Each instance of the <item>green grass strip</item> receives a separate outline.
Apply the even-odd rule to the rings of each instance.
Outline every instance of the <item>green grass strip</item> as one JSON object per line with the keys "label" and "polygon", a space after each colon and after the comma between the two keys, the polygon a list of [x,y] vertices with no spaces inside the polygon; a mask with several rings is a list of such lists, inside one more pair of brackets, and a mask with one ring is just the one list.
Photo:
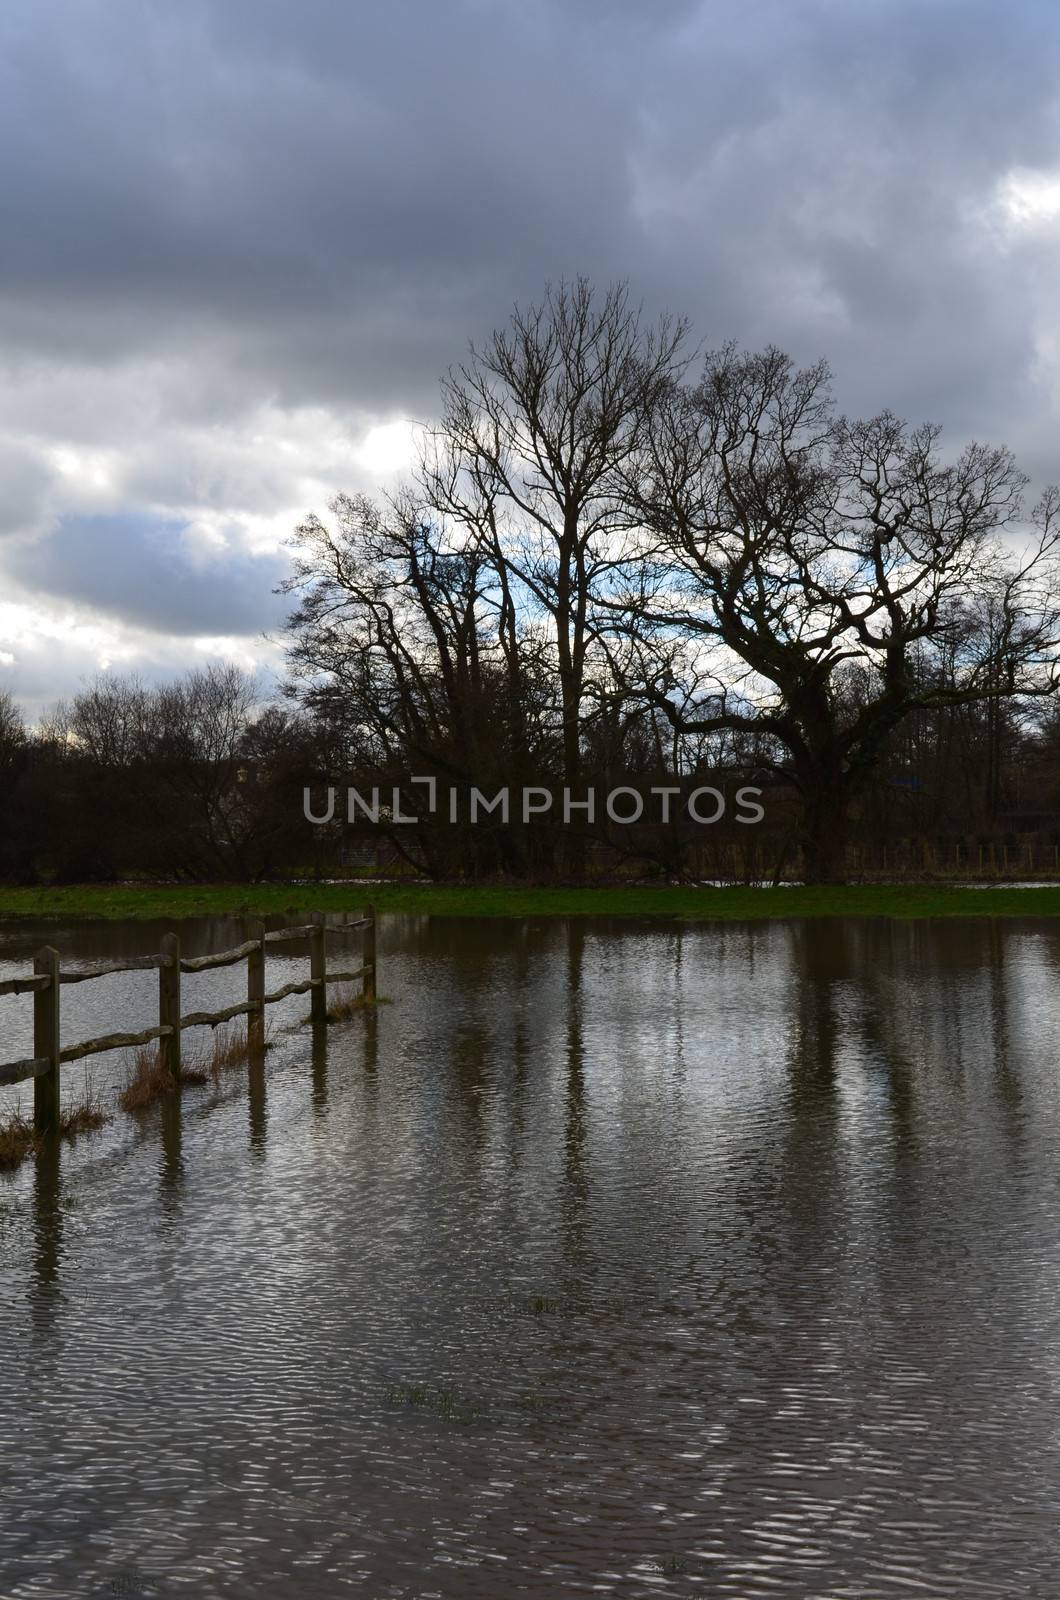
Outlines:
{"label": "green grass strip", "polygon": [[467,917],[652,917],[733,921],[849,916],[853,917],[1060,916],[1060,886],[975,888],[923,885],[763,888],[629,887],[547,888],[437,886],[428,884],[321,885],[295,884],[190,886],[102,886],[0,889],[0,916],[8,918],[70,919],[79,918],[176,920],[207,915],[254,915],[264,917],[313,911],[356,912],[370,899],[381,912]]}

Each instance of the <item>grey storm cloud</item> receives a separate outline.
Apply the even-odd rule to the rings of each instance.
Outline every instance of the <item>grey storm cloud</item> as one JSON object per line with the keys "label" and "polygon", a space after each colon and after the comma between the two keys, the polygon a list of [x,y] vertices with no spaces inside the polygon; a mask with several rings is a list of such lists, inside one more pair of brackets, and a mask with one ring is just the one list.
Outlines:
{"label": "grey storm cloud", "polygon": [[30,590],[82,601],[96,611],[116,615],[136,625],[176,635],[248,635],[281,624],[290,604],[274,592],[284,575],[286,566],[274,556],[251,556],[243,550],[222,549],[205,557],[187,550],[181,525],[131,515],[65,518],[51,535],[35,545],[18,545],[7,563],[10,576]]}
{"label": "grey storm cloud", "polygon": [[[120,454],[136,429],[121,538],[95,539],[95,565],[74,503],[57,536],[15,542],[20,583],[111,607],[162,632],[183,633],[198,604],[195,573],[158,590],[99,577],[99,562],[128,560],[152,517],[188,518],[183,428],[209,429],[215,454],[260,406],[319,409],[337,419],[432,414],[440,373],[551,277],[627,278],[647,309],[687,313],[703,342],[780,343],[800,359],[830,358],[841,403],[850,410],[894,409],[1016,446],[1031,472],[1053,477],[1060,387],[1056,230],[1007,235],[997,216],[997,188],[1013,171],[1060,172],[1060,10],[1047,0],[651,0],[395,0],[385,7],[330,0],[186,0],[166,5],[123,0],[9,0],[0,13],[0,160],[5,209],[0,261],[0,358],[5,376],[2,462],[24,445],[38,465],[12,463],[10,482],[36,497],[50,430]],[[259,494],[216,509],[259,514],[277,463],[264,455]],[[227,630],[255,631],[243,598],[229,600]],[[2,527],[22,527],[10,488],[0,491]],[[327,491],[360,487],[354,463]],[[268,584],[257,582],[261,627],[269,618]]]}
{"label": "grey storm cloud", "polygon": [[[216,342],[220,356],[292,401],[355,393],[370,404],[430,404],[435,379],[466,341],[553,275],[629,276],[648,300],[689,311],[710,338],[779,335],[800,343],[871,341],[873,325],[899,329],[927,315],[944,325],[996,288],[982,263],[962,257],[961,204],[1012,165],[1055,158],[1058,24],[1050,4],[866,0],[694,5],[489,3],[350,5],[347,0],[186,0],[179,6],[59,0],[44,8],[15,1],[0,23],[5,224],[2,296],[8,338],[104,361],[130,349],[166,349],[181,334]],[[949,303],[936,291],[956,274]]]}

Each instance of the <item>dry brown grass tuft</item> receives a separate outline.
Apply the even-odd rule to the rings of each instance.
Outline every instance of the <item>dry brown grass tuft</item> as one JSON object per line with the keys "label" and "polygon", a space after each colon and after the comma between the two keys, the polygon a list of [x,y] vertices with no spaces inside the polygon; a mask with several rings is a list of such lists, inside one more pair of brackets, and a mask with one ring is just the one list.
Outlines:
{"label": "dry brown grass tuft", "polygon": [[40,1142],[35,1132],[32,1121],[17,1111],[0,1123],[0,1172],[13,1170],[38,1149]]}
{"label": "dry brown grass tuft", "polygon": [[326,1015],[327,1023],[335,1023],[348,1019],[365,1009],[365,1003],[362,991],[351,984],[341,984],[336,986],[329,999]]}
{"label": "dry brown grass tuft", "polygon": [[[32,1119],[17,1110],[0,1123],[0,1171],[12,1171],[30,1156],[38,1153],[43,1144],[43,1138],[37,1134]],[[98,1129],[113,1120],[100,1101],[93,1094],[87,1083],[82,1098],[65,1106],[60,1113],[59,1136],[72,1143],[82,1134]]]}
{"label": "dry brown grass tuft", "polygon": [[[229,1028],[215,1034],[211,1047],[204,1061],[205,1072],[213,1079],[215,1086],[219,1086],[224,1074],[247,1065],[253,1053],[253,1048],[246,1024]],[[267,1051],[271,1046],[267,1029],[261,1048]]]}
{"label": "dry brown grass tuft", "polygon": [[61,1111],[59,1132],[63,1138],[72,1141],[84,1133],[97,1130],[111,1121],[112,1117],[104,1108],[102,1103],[86,1084],[82,1099],[69,1105]]}
{"label": "dry brown grass tuft", "polygon": [[176,1084],[173,1075],[163,1066],[158,1049],[154,1046],[141,1046],[136,1051],[131,1072],[118,1098],[118,1104],[126,1112],[135,1113],[146,1109],[168,1094],[175,1092]]}
{"label": "dry brown grass tuft", "polygon": [[[330,991],[328,1004],[325,1014],[325,1021],[329,1024],[341,1022],[379,1006],[389,1005],[393,1003],[389,997],[377,995],[373,1001],[366,1001],[360,988],[351,983],[337,985]],[[308,1012],[301,1019],[302,1025],[309,1025],[312,1020],[312,1013]]]}
{"label": "dry brown grass tuft", "polygon": [[[204,1053],[196,1056],[183,1055],[181,1073],[181,1087],[200,1086],[212,1080],[215,1087],[219,1087],[224,1075],[246,1064],[253,1052],[245,1026],[218,1031]],[[164,1068],[156,1046],[143,1046],[135,1052],[132,1071],[119,1097],[119,1105],[127,1112],[136,1113],[148,1108],[177,1089],[173,1075]],[[264,1049],[270,1048],[266,1040]]]}

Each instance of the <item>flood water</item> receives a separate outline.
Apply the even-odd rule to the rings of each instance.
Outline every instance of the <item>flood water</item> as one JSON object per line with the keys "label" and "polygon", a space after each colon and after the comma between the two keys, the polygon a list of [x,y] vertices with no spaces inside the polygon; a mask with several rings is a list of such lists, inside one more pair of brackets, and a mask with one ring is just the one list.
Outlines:
{"label": "flood water", "polygon": [[[496,922],[394,917],[380,922],[380,992],[394,1002],[313,1035],[304,996],[282,1002],[266,1062],[136,1120],[127,1116],[0,1181],[0,1596],[364,1596],[368,1600],[499,1600],[564,1596],[1043,1597],[1060,1590],[1060,930],[1046,921],[871,921],[683,926],[644,922]],[[149,972],[63,988],[63,1041],[153,1022],[157,976]],[[68,963],[157,950],[160,926],[85,924],[48,930]],[[185,1009],[232,1003],[246,981],[242,967],[185,980]],[[29,998],[0,1001],[0,1057],[30,1054]],[[0,977],[25,970],[41,930],[0,927]],[[240,942],[240,922],[184,924],[185,954]],[[116,1053],[89,1064],[95,1090],[112,1100],[127,1065]],[[304,958],[270,958],[269,988],[302,973]],[[80,1063],[63,1070],[71,1093],[84,1082]]]}

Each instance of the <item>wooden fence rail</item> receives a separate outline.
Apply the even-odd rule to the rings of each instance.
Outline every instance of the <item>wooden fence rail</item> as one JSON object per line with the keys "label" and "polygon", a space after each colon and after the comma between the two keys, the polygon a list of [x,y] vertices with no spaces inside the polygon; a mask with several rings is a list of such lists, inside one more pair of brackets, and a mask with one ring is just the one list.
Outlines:
{"label": "wooden fence rail", "polygon": [[48,988],[51,980],[47,975],[11,979],[0,982],[0,996],[26,993]]}
{"label": "wooden fence rail", "polygon": [[[181,1033],[190,1026],[215,1026],[238,1016],[247,1015],[252,1043],[264,1041],[264,1007],[296,994],[311,994],[311,1019],[316,1025],[327,1020],[326,986],[361,979],[363,1000],[368,1005],[376,1000],[376,925],[374,909],[369,907],[363,919],[328,928],[319,912],[308,926],[265,932],[231,950],[204,957],[181,958],[179,937],[173,932],[164,936],[159,954],[102,963],[77,971],[61,971],[59,952],[47,946],[35,956],[33,975],[0,981],[0,995],[34,994],[34,1057],[0,1064],[0,1087],[32,1080],[34,1085],[34,1124],[39,1133],[54,1132],[60,1125],[60,1065],[105,1051],[159,1041],[161,1060],[179,1084],[181,1076]],[[158,1024],[137,1033],[119,1032],[64,1046],[60,1042],[60,987],[122,972],[155,969],[159,975]],[[247,961],[247,1001],[215,1011],[182,1012],[180,976],[232,965]],[[265,992],[265,958],[268,945],[308,940],[311,976]],[[363,964],[354,971],[327,971],[325,938],[346,936],[363,933]]]}
{"label": "wooden fence rail", "polygon": [[151,955],[144,957],[96,964],[89,968],[60,973],[60,983],[65,985],[93,980],[99,977],[130,971],[150,970],[170,965],[170,957],[163,955]]}

